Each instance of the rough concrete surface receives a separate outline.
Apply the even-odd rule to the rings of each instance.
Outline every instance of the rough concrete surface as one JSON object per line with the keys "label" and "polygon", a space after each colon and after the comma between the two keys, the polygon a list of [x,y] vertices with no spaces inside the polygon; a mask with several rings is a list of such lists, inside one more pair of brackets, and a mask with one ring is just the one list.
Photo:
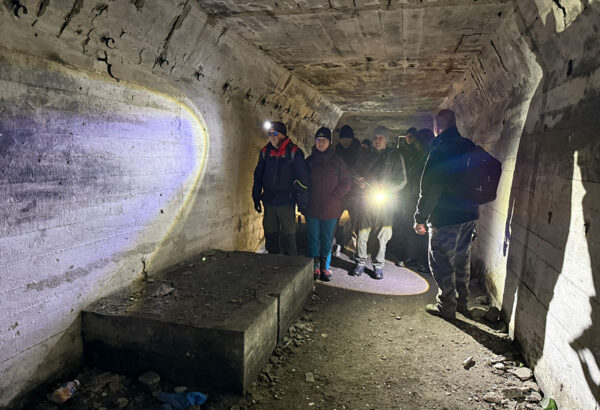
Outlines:
{"label": "rough concrete surface", "polygon": [[165,380],[182,385],[200,385],[210,389],[243,393],[255,381],[259,371],[270,357],[278,339],[299,316],[312,289],[312,263],[307,258],[234,252],[210,251],[188,260],[164,274],[159,274],[129,290],[124,290],[99,300],[83,312],[83,330],[84,352],[87,362],[103,369],[134,376],[148,370],[157,371]]}
{"label": "rough concrete surface", "polygon": [[462,131],[503,161],[503,172],[498,200],[483,208],[474,252],[479,270],[485,273],[489,291],[511,325],[511,333],[518,342],[545,393],[555,398],[560,408],[596,409],[600,400],[600,271],[597,213],[600,208],[600,147],[597,136],[599,121],[597,110],[600,105],[600,51],[598,39],[600,6],[597,2],[561,1],[518,2],[489,40],[490,45],[471,64],[463,82],[457,84],[444,105],[456,110]]}
{"label": "rough concrete surface", "polygon": [[598,259],[599,159],[597,106],[600,96],[599,1],[583,0],[423,0],[178,1],[147,0],[114,2],[7,0],[0,2],[0,312],[0,407],[50,378],[60,377],[79,366],[82,356],[80,311],[87,305],[140,278],[208,248],[255,250],[262,240],[262,226],[250,203],[251,172],[265,140],[261,125],[265,119],[282,119],[302,148],[309,149],[318,126],[335,126],[339,120],[353,124],[359,137],[368,137],[377,122],[388,126],[396,137],[409,126],[429,126],[431,113],[441,105],[457,110],[460,129],[504,162],[498,201],[483,207],[474,254],[475,270],[485,274],[488,290],[510,324],[511,332],[543,387],[564,408],[598,408],[600,392],[600,269]]}
{"label": "rough concrete surface", "polygon": [[139,278],[208,248],[255,250],[263,239],[260,218],[253,212],[250,193],[253,170],[261,147],[266,143],[262,123],[266,118],[285,120],[294,139],[305,146],[319,125],[334,126],[342,112],[315,90],[201,10],[195,2],[172,3],[160,1],[96,3],[91,2],[0,2],[0,135],[0,216],[0,407],[49,378],[59,377],[80,364],[79,313],[83,307]]}

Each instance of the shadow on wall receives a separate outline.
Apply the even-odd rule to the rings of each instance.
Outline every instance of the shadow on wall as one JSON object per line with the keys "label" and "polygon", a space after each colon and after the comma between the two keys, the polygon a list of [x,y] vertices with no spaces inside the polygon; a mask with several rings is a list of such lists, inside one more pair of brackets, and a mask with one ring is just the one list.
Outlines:
{"label": "shadow on wall", "polygon": [[[534,35],[532,50],[543,71],[543,78],[534,95],[527,115],[526,126],[520,139],[507,214],[504,250],[508,262],[502,306],[514,325],[515,338],[522,346],[530,365],[556,379],[556,393],[564,384],[570,389],[573,399],[587,403],[600,397],[600,310],[600,254],[599,229],[591,224],[600,207],[600,142],[598,138],[600,97],[598,77],[600,62],[600,43],[598,39],[598,23],[600,19],[600,4],[589,2],[577,18],[561,32],[558,32],[552,15],[537,19],[529,29],[521,20],[521,32]],[[561,61],[560,50],[570,49],[572,44],[583,45],[582,50],[564,66],[564,72],[556,69],[557,62]],[[589,388],[589,393],[577,387],[577,381],[569,379],[571,375],[582,375]],[[539,49],[535,39],[548,39]],[[581,366],[580,370],[568,367],[578,361]]]}

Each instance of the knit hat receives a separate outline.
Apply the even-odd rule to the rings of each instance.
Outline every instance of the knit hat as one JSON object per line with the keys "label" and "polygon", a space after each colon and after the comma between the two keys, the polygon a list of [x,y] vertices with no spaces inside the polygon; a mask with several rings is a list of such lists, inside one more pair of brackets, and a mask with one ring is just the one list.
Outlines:
{"label": "knit hat", "polygon": [[340,139],[345,138],[354,138],[354,133],[352,127],[348,126],[350,125],[345,125],[343,126],[342,126],[339,132],[339,137]]}
{"label": "knit hat", "polygon": [[369,147],[373,146],[372,145],[371,141],[370,140],[365,138],[365,139],[362,140],[361,144],[367,145]]}
{"label": "knit hat", "polygon": [[414,127],[410,127],[405,133],[405,135],[410,135],[417,136],[417,132],[418,132],[416,128]]}
{"label": "knit hat", "polygon": [[326,127],[322,127],[318,129],[315,135],[315,139],[320,137],[325,138],[329,140],[330,143],[331,141],[331,130],[328,128]]}
{"label": "knit hat", "polygon": [[281,122],[272,122],[271,127],[271,129],[280,133],[286,136],[287,136],[287,129],[286,125]]}
{"label": "knit hat", "polygon": [[384,136],[384,137],[388,138],[389,134],[389,129],[383,126],[377,126],[374,130],[373,132],[373,136],[380,135]]}

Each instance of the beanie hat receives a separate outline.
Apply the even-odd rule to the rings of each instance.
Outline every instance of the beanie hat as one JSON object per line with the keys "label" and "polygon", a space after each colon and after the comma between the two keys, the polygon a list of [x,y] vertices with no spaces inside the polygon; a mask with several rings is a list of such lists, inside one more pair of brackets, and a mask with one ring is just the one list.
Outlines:
{"label": "beanie hat", "polygon": [[362,144],[367,145],[369,147],[373,146],[372,145],[371,141],[370,140],[365,138],[361,143]]}
{"label": "beanie hat", "polygon": [[331,141],[331,130],[328,128],[326,127],[322,127],[318,129],[315,135],[315,139],[320,137],[325,138],[329,140],[330,143]]}
{"label": "beanie hat", "polygon": [[342,126],[339,132],[339,137],[340,139],[345,138],[354,138],[354,133],[352,127],[348,126],[350,125],[345,125],[343,126]]}
{"label": "beanie hat", "polygon": [[414,127],[410,127],[405,133],[405,135],[410,135],[417,136],[417,132],[418,132],[416,128]]}
{"label": "beanie hat", "polygon": [[280,133],[286,136],[287,136],[287,129],[286,125],[281,122],[272,122],[271,127],[271,129]]}
{"label": "beanie hat", "polygon": [[384,137],[388,138],[389,129],[383,126],[378,126],[374,129],[373,134],[373,136],[380,135],[384,136]]}

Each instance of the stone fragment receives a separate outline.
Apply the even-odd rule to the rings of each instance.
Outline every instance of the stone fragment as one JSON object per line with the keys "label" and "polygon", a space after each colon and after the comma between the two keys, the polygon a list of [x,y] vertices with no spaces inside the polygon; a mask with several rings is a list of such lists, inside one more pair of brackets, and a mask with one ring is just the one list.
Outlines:
{"label": "stone fragment", "polygon": [[472,319],[477,320],[478,320],[482,318],[488,313],[488,309],[484,307],[480,306],[474,306],[476,307],[471,308],[469,312]]}
{"label": "stone fragment", "polygon": [[533,391],[535,392],[533,392],[525,398],[525,401],[535,403],[540,402],[542,399],[542,397],[540,393]]}
{"label": "stone fragment", "polygon": [[509,370],[510,372],[520,379],[520,380],[525,381],[532,378],[533,375],[532,370],[526,367],[520,367],[513,369]]}
{"label": "stone fragment", "polygon": [[471,355],[464,360],[462,364],[465,369],[468,370],[475,365],[475,361]]}
{"label": "stone fragment", "polygon": [[502,362],[498,362],[493,365],[494,368],[498,370],[505,370],[506,368],[506,367]]}
{"label": "stone fragment", "polygon": [[121,398],[117,399],[117,403],[119,407],[119,408],[123,408],[129,404],[129,400],[128,399],[124,397],[119,397]]}
{"label": "stone fragment", "polygon": [[315,379],[313,373],[309,372],[307,373],[305,373],[305,379],[307,382],[314,383],[315,381]]}
{"label": "stone fragment", "polygon": [[173,291],[175,289],[174,288],[168,285],[163,283],[159,287],[153,294],[154,297],[163,297],[167,295]]}
{"label": "stone fragment", "polygon": [[483,396],[483,400],[487,402],[494,403],[499,403],[503,400],[503,396],[497,392],[489,392]]}
{"label": "stone fragment", "polygon": [[522,390],[520,387],[510,386],[512,387],[507,387],[502,389],[502,394],[505,398],[510,399],[519,399],[523,397],[524,395]]}
{"label": "stone fragment", "polygon": [[185,386],[176,386],[174,390],[175,393],[182,393],[187,391],[189,389]]}
{"label": "stone fragment", "polygon": [[496,355],[498,356],[493,356],[490,360],[490,361],[492,364],[506,361],[508,360],[506,356],[502,355]]}
{"label": "stone fragment", "polygon": [[538,384],[535,382],[531,380],[529,380],[524,382],[523,386],[527,388],[532,391],[538,392],[542,391],[541,390]]}
{"label": "stone fragment", "polygon": [[152,391],[157,389],[160,383],[160,375],[155,372],[151,371],[148,371],[138,377],[138,381],[142,384],[146,386]]}

